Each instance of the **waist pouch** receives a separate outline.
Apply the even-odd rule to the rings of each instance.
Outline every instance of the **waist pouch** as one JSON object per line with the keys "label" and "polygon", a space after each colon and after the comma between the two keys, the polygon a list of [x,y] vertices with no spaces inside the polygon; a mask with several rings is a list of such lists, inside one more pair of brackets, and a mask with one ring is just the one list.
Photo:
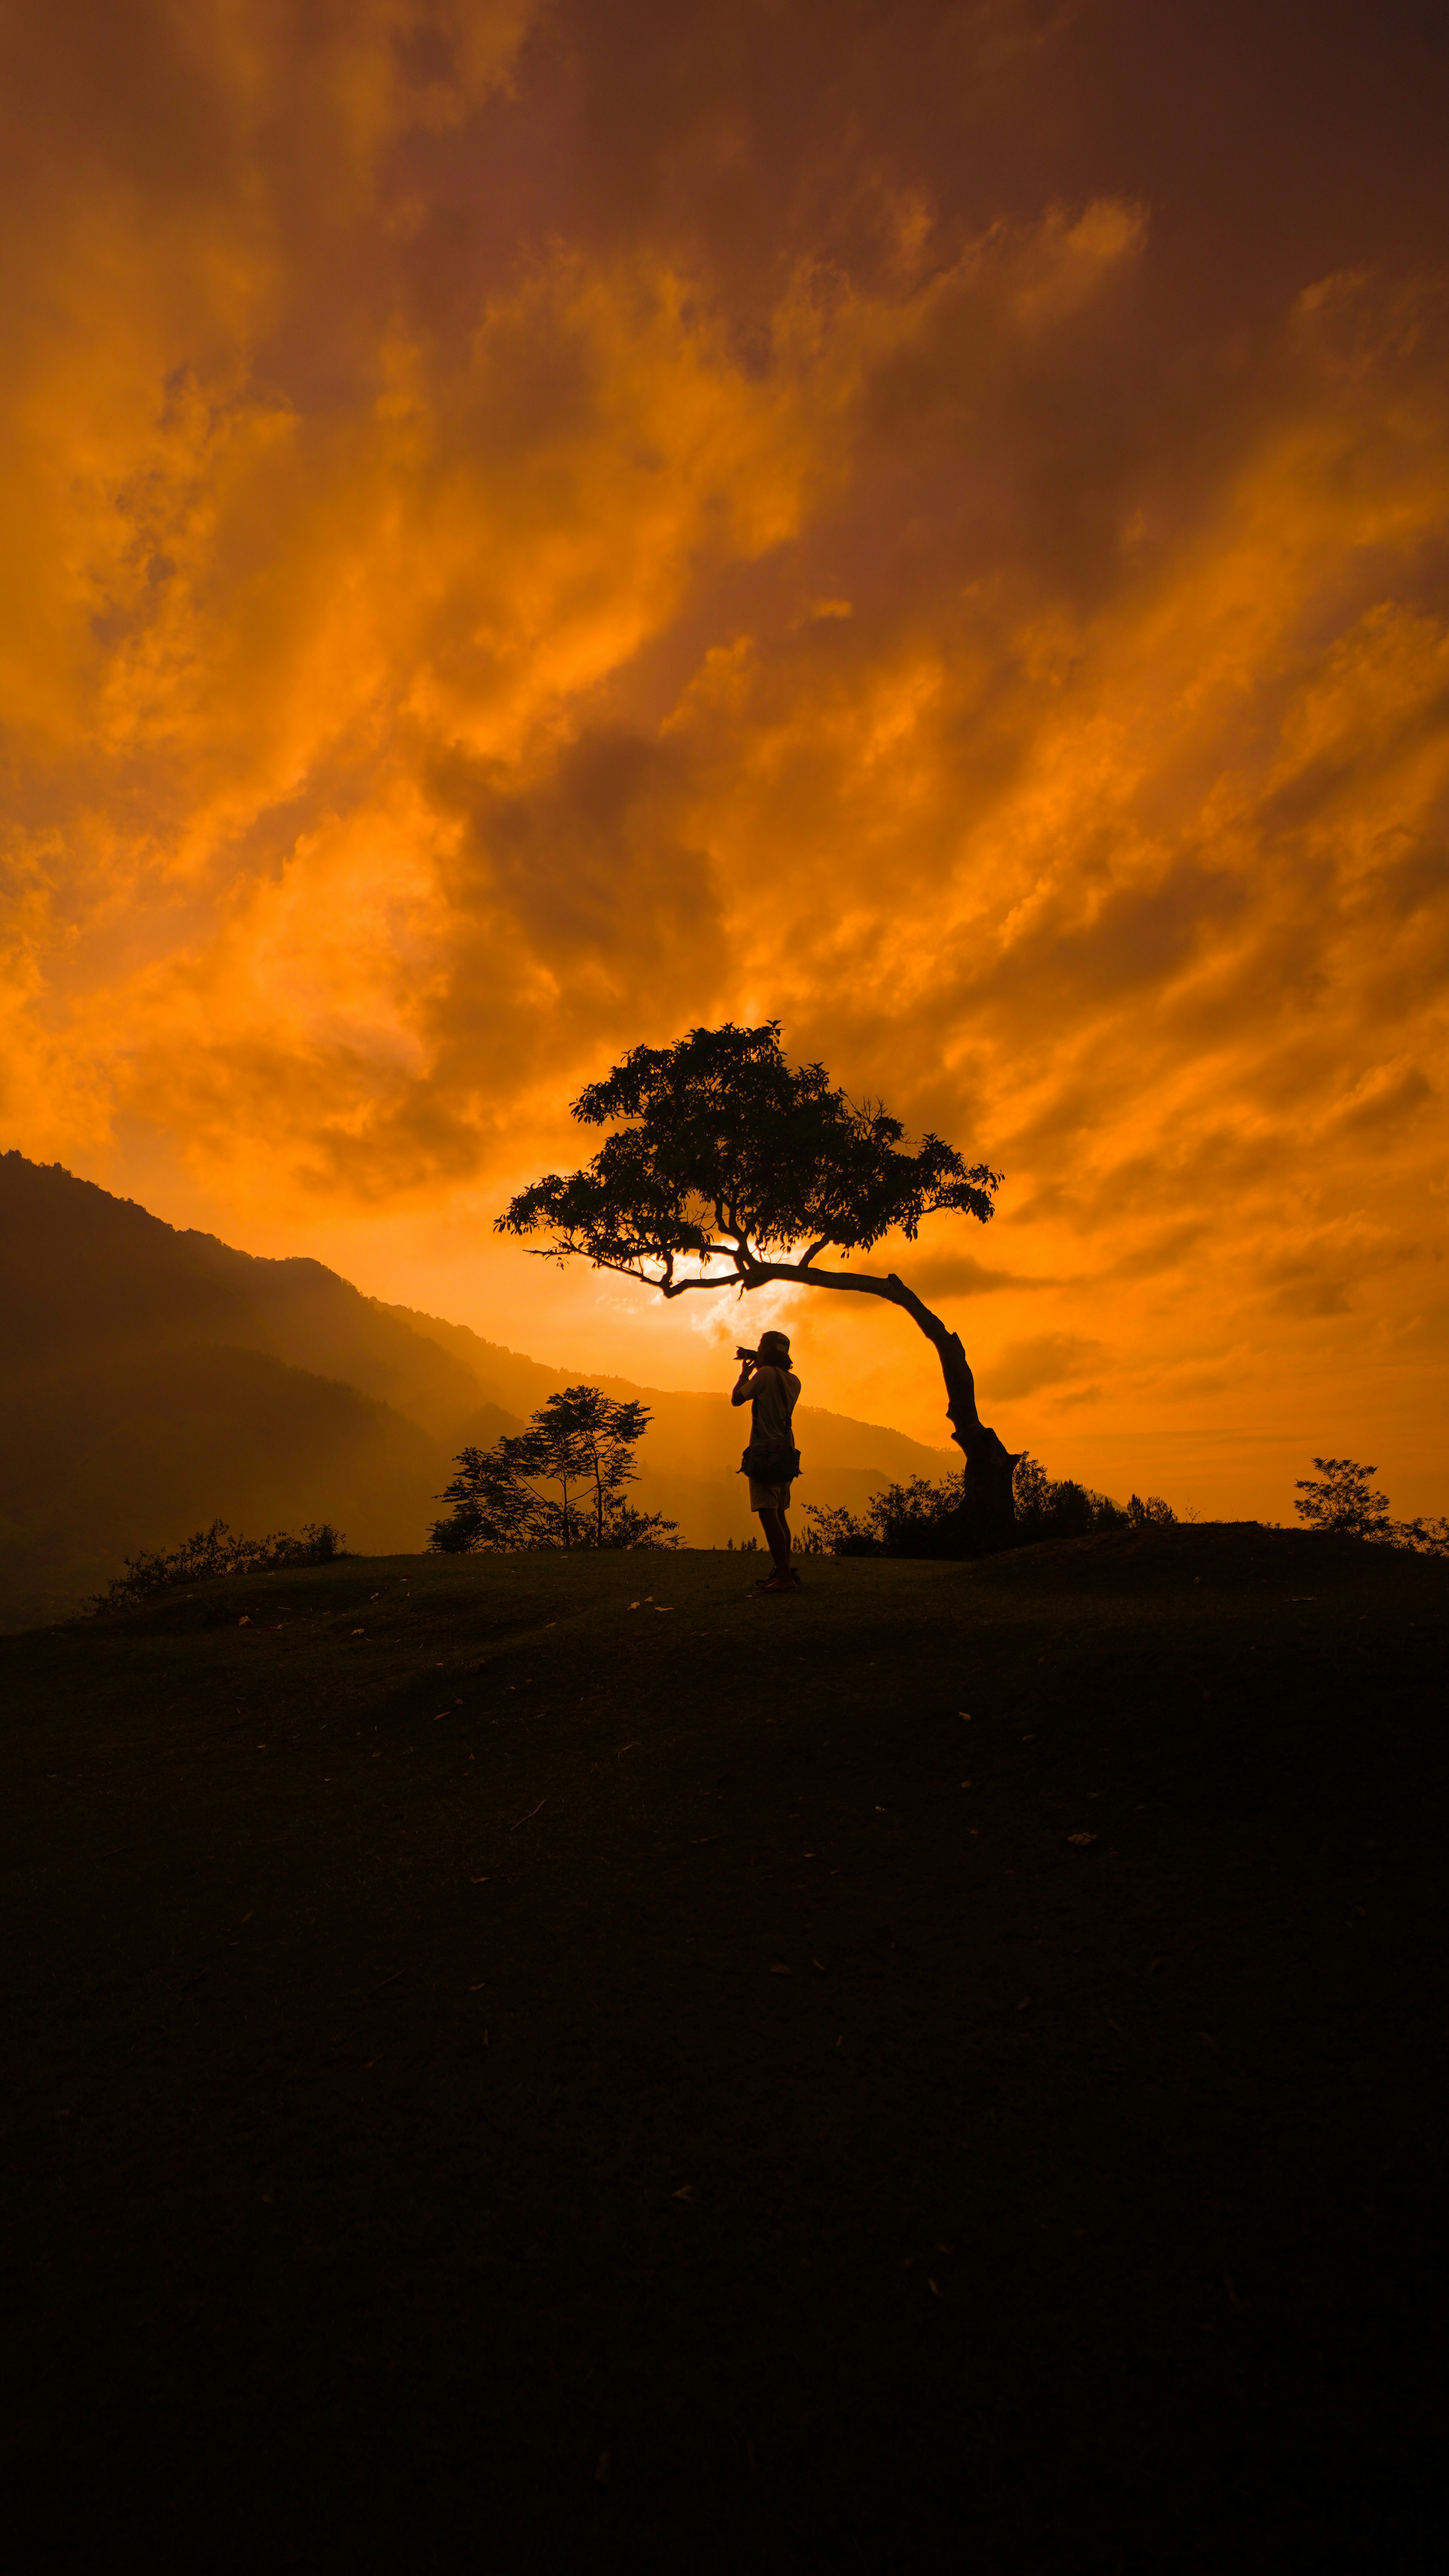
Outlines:
{"label": "waist pouch", "polygon": [[797,1448],[787,1441],[754,1441],[743,1451],[740,1471],[756,1482],[776,1484],[791,1481],[802,1473],[800,1453]]}

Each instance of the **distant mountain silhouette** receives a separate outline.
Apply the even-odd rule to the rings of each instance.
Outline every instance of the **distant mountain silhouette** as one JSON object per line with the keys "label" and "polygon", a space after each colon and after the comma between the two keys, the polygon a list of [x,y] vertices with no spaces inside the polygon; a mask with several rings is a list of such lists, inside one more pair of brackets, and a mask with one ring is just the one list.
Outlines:
{"label": "distant mountain silhouette", "polygon": [[[753,1529],[737,1467],[742,1428],[725,1395],[661,1392],[581,1369],[553,1368],[442,1320],[370,1299],[315,1260],[254,1258],[199,1232],[175,1230],[133,1203],[13,1152],[0,1155],[0,1628],[67,1615],[142,1547],[167,1547],[219,1515],[250,1534],[325,1518],[344,1526],[353,1545],[372,1553],[419,1551],[456,1450],[516,1428],[553,1390],[586,1376],[612,1394],[644,1397],[656,1416],[641,1453],[640,1504],[678,1518],[690,1544],[722,1544]],[[891,1478],[946,1472],[955,1454],[805,1406],[796,1417],[808,1475],[800,1499],[858,1504]]]}
{"label": "distant mountain silhouette", "polygon": [[444,1437],[477,1398],[475,1373],[451,1359],[439,1342],[410,1330],[315,1260],[253,1258],[197,1231],[178,1232],[137,1206],[55,1168],[38,1167],[9,1152],[0,1163],[0,1367],[47,1371],[70,1366],[77,1354],[117,1357],[199,1342],[267,1352],[292,1366],[358,1387]]}

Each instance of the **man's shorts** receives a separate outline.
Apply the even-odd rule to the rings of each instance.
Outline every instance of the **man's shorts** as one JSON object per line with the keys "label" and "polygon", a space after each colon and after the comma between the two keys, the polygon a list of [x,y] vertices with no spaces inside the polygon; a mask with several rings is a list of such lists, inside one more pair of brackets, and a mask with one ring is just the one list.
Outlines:
{"label": "man's shorts", "polygon": [[778,1483],[766,1483],[749,1478],[749,1497],[750,1509],[757,1512],[762,1510],[789,1511],[791,1497],[791,1484],[789,1480]]}

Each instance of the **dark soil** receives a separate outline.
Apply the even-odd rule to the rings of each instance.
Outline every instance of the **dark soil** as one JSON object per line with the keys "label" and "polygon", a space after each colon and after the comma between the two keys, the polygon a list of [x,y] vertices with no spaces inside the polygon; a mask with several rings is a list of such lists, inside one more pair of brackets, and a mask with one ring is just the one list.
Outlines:
{"label": "dark soil", "polygon": [[394,1559],[221,1583],[123,1619],[3,1640],[12,2039],[6,2148],[6,2513],[20,2566],[345,2570],[1136,2570],[1435,2569],[1442,2561],[1444,1660],[1449,1566],[1247,1526],[1073,1542],[971,1565],[816,1561],[799,1597],[751,1599],[749,1558]]}

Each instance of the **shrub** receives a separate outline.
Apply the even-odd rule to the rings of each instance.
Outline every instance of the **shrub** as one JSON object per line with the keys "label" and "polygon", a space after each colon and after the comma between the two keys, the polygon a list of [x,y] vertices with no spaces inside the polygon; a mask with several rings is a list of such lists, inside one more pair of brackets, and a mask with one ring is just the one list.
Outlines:
{"label": "shrub", "polygon": [[1449,1517],[1438,1516],[1430,1519],[1418,1518],[1392,1525],[1392,1544],[1437,1557],[1449,1557]]}
{"label": "shrub", "polygon": [[[939,1557],[964,1555],[979,1545],[964,1518],[964,1474],[956,1474],[935,1485],[923,1477],[886,1487],[871,1497],[862,1516],[842,1507],[807,1506],[803,1554]],[[1010,1544],[1020,1545],[1115,1528],[1173,1524],[1177,1517],[1168,1504],[1155,1496],[1145,1501],[1134,1495],[1127,1509],[1071,1479],[1053,1481],[1035,1458],[1023,1454],[1014,1474],[1015,1525]]]}
{"label": "shrub", "polygon": [[95,1614],[132,1608],[162,1590],[239,1573],[251,1573],[330,1562],[347,1554],[345,1534],[329,1523],[307,1523],[299,1535],[276,1531],[258,1542],[235,1533],[221,1519],[169,1551],[146,1551],[125,1561],[126,1571],[91,1601]]}
{"label": "shrub", "polygon": [[1110,1498],[1072,1479],[1052,1480],[1040,1463],[1026,1452],[1018,1461],[1014,1482],[1018,1544],[1087,1535],[1097,1531],[1174,1524],[1177,1515],[1161,1498],[1151,1497],[1145,1503],[1135,1494],[1126,1509]]}
{"label": "shrub", "polygon": [[919,1476],[908,1483],[890,1485],[870,1498],[863,1518],[842,1507],[807,1506],[802,1552],[815,1555],[854,1556],[866,1555],[933,1556],[959,1552],[952,1542],[951,1520],[961,1507],[963,1478],[953,1474],[937,1486]]}

